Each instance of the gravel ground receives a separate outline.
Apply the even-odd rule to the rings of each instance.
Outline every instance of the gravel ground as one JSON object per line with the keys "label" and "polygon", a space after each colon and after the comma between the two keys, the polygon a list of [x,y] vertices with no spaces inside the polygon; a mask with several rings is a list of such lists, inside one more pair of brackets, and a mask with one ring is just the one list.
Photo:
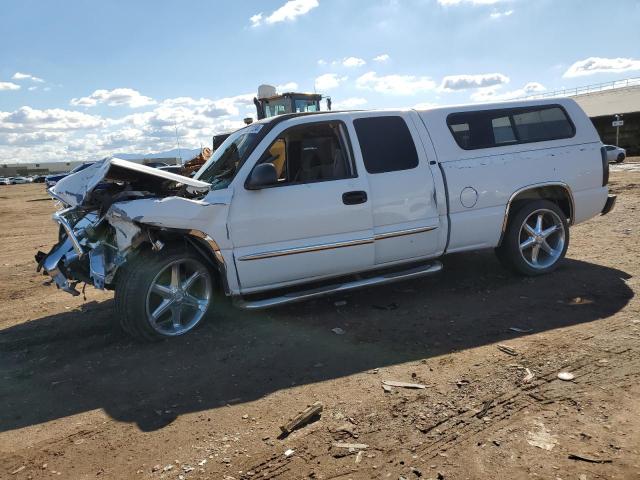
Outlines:
{"label": "gravel ground", "polygon": [[[437,276],[256,313],[238,311],[224,303],[217,308],[216,318],[185,338],[153,345],[138,345],[113,329],[112,295],[87,288],[85,302],[43,284],[44,278],[34,272],[33,254],[55,242],[56,229],[49,219],[54,207],[41,185],[0,186],[0,267],[0,478],[278,479],[299,478],[332,479],[489,479],[496,478],[587,479],[640,478],[640,302],[635,294],[639,290],[640,174],[638,159],[629,159],[625,164],[612,166],[611,187],[620,196],[614,212],[572,228],[568,258],[554,274],[534,279],[517,278],[502,269],[490,251],[444,257],[444,271]],[[316,400],[325,405],[320,419],[282,438],[278,427]],[[424,389],[381,388],[384,380],[420,383]],[[561,370],[574,374],[572,382],[556,378]],[[340,443],[361,444],[349,449]]]}

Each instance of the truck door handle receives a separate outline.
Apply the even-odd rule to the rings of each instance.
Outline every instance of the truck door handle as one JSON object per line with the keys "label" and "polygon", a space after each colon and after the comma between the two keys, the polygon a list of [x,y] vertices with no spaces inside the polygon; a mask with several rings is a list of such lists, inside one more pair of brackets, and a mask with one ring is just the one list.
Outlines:
{"label": "truck door handle", "polygon": [[368,197],[366,191],[352,191],[343,193],[342,198],[344,205],[352,205],[359,204],[367,202]]}

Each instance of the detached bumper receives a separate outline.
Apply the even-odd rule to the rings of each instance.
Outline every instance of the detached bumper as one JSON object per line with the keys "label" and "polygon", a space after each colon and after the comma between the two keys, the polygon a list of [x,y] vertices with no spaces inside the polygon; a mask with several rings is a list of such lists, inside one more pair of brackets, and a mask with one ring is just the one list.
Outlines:
{"label": "detached bumper", "polygon": [[616,203],[617,199],[617,195],[608,195],[608,197],[604,206],[601,212],[601,215],[605,215],[609,213],[614,207]]}

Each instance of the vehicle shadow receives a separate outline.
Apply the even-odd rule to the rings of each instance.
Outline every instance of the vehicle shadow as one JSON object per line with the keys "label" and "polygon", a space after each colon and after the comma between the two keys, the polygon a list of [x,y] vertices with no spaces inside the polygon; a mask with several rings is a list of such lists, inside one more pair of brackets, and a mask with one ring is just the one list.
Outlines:
{"label": "vehicle shadow", "polygon": [[[159,429],[185,413],[215,408],[231,403],[252,401],[278,390],[345,376],[379,367],[414,361],[521,336],[509,329],[514,326],[534,333],[604,319],[621,310],[634,295],[624,281],[630,275],[615,269],[569,259],[553,274],[536,278],[518,278],[504,271],[489,251],[447,256],[443,272],[437,276],[373,288],[262,312],[243,312],[224,304],[218,308],[216,318],[185,337],[155,344],[137,344],[113,329],[113,302],[89,303],[82,310],[56,314],[0,331],[0,398],[4,407],[0,422],[0,431],[16,429],[99,408],[118,421],[134,422],[144,431]],[[336,326],[346,331],[341,336],[332,331]]]}

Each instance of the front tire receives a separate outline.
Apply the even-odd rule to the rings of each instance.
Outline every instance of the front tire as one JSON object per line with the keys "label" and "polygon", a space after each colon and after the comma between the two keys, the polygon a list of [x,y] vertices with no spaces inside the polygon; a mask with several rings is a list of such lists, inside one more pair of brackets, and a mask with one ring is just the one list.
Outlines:
{"label": "front tire", "polygon": [[138,340],[150,342],[183,335],[194,329],[203,322],[210,309],[214,294],[214,277],[210,269],[200,256],[185,247],[167,246],[157,253],[146,251],[140,253],[128,261],[121,269],[115,291],[115,313],[123,330]]}
{"label": "front tire", "polygon": [[625,159],[625,155],[621,153],[617,156],[616,163],[622,163]]}
{"label": "front tire", "polygon": [[509,221],[502,244],[497,250],[498,257],[507,267],[522,275],[531,276],[537,276],[554,271],[565,255],[569,244],[569,229],[565,214],[555,203],[547,200],[537,200],[525,204],[517,211]]}

